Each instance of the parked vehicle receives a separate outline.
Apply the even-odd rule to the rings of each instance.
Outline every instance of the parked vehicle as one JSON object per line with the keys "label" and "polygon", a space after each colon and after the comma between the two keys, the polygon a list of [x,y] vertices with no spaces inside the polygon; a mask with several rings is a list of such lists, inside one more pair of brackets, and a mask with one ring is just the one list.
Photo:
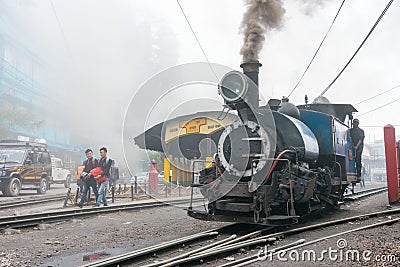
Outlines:
{"label": "parked vehicle", "polygon": [[18,196],[21,189],[36,189],[38,194],[44,194],[50,188],[50,184],[52,181],[52,166],[49,152],[47,150],[47,145],[41,143],[10,140],[2,140],[0,143],[0,189],[3,194],[7,196]]}
{"label": "parked vehicle", "polygon": [[[159,179],[158,177],[159,183],[160,184],[169,183],[167,182],[166,183],[164,179],[165,179],[164,171],[161,171],[159,174]],[[167,176],[167,181],[170,179],[171,176],[172,178],[172,170],[170,170],[170,173],[168,178]]]}
{"label": "parked vehicle", "polygon": [[58,184],[64,184],[65,188],[69,188],[70,187],[71,179],[71,173],[69,170],[65,169],[63,163],[61,159],[55,157],[51,157],[52,171],[53,183]]}
{"label": "parked vehicle", "polygon": [[158,176],[158,184],[164,184],[164,171],[161,171]]}
{"label": "parked vehicle", "polygon": [[[137,178],[137,184],[141,186],[147,185],[149,180],[149,172],[138,172],[140,173],[136,173],[133,177],[131,177],[130,183],[133,184],[135,183],[135,175]],[[161,171],[158,176],[158,183],[159,185],[163,185],[165,184],[164,177],[164,171]]]}
{"label": "parked vehicle", "polygon": [[133,178],[133,183],[135,182],[135,176],[136,178],[137,184],[142,186],[146,184],[148,184],[149,174],[149,172],[141,172],[137,173],[132,177],[131,182]]}

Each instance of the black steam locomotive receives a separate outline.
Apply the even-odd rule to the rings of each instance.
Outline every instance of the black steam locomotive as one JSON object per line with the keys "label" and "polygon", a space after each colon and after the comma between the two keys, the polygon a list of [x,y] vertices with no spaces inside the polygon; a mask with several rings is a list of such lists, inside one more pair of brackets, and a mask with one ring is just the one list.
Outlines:
{"label": "black steam locomotive", "polygon": [[219,94],[224,98],[225,106],[237,111],[238,120],[223,130],[218,140],[217,151],[212,166],[201,170],[198,181],[191,186],[198,187],[208,203],[204,210],[196,210],[190,205],[188,215],[195,218],[205,220],[244,222],[274,225],[297,223],[299,217],[307,215],[313,211],[331,206],[338,206],[348,185],[358,182],[353,155],[353,147],[348,125],[344,121],[352,122],[352,113],[357,111],[351,104],[331,104],[323,98],[310,104],[296,106],[285,100],[270,100],[267,106],[259,106],[258,75],[261,64],[257,61],[242,63],[243,72],[231,71],[225,74],[219,85]]}
{"label": "black steam locomotive", "polygon": [[[226,113],[227,120],[210,115],[218,112],[198,113],[180,117],[157,124],[135,138],[135,142],[139,147],[163,152],[168,155],[188,159],[198,158],[192,162],[192,178],[183,181],[191,184],[193,192],[197,187],[207,202],[203,209],[194,208],[191,202],[188,210],[188,215],[195,218],[206,220],[246,222],[273,225],[297,223],[299,217],[304,216],[315,210],[338,206],[347,187],[358,182],[356,173],[353,147],[348,124],[352,124],[353,113],[358,111],[350,104],[331,104],[327,99],[320,97],[310,104],[296,106],[286,100],[271,99],[266,106],[259,106],[258,72],[261,65],[258,61],[242,63],[243,72],[230,71],[223,76],[219,83],[218,89],[225,102],[225,106],[238,114]],[[200,159],[199,145],[205,138],[210,139],[216,144],[217,152],[214,159],[204,164],[204,158]],[[187,168],[178,173],[180,184],[187,174]]]}

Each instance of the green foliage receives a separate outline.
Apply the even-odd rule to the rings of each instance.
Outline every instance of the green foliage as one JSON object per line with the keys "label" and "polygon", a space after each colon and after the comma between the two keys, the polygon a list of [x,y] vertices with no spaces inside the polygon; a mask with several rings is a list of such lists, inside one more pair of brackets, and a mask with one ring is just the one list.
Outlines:
{"label": "green foliage", "polygon": [[157,169],[158,171],[162,171],[163,170],[164,162],[164,154],[160,152],[157,151],[147,150],[148,159],[149,161],[154,160],[156,161],[157,165]]}
{"label": "green foliage", "polygon": [[7,139],[15,137],[12,132],[13,129],[26,131],[27,132],[33,132],[44,126],[44,120],[36,120],[34,115],[26,110],[25,108],[21,107],[15,108],[5,105],[1,105],[2,107],[0,110],[0,139]]}

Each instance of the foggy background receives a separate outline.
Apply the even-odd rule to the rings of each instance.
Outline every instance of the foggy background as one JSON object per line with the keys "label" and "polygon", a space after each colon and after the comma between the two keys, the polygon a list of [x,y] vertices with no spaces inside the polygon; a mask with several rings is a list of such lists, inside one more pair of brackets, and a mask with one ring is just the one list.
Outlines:
{"label": "foggy background", "polygon": [[[109,147],[109,156],[123,164],[122,143],[121,139],[124,114],[134,94],[145,81],[158,72],[173,65],[206,60],[175,0],[136,1],[120,0],[60,0],[44,1],[0,0],[0,23],[7,23],[6,31],[24,33],[18,39],[40,57],[41,70],[35,76],[43,87],[44,104],[48,112],[40,118],[46,121],[47,116],[58,116],[58,122],[70,137],[70,143],[93,148],[97,157],[100,146]],[[301,75],[327,30],[342,1],[288,0],[283,2],[284,12],[281,26],[268,32],[258,60],[263,64],[260,70],[260,91],[266,99],[287,96]],[[398,27],[400,23],[400,3],[395,1],[351,64],[329,91],[324,95],[333,103],[349,103],[354,104],[400,84],[400,49],[400,37]],[[303,104],[305,93],[312,101],[332,81],[362,41],[388,2],[384,0],[368,1],[354,0],[346,1],[329,35],[305,77],[289,100],[296,104]],[[239,54],[243,41],[239,29],[246,7],[242,1],[222,0],[206,0],[198,1],[180,0],[181,4],[210,61],[238,70],[243,57]],[[400,125],[398,101],[374,112],[359,116],[361,128],[365,130],[366,142],[383,137],[382,127],[386,124]],[[400,88],[356,106],[361,114],[400,98]],[[216,96],[217,87],[214,93],[201,87],[191,88],[185,92],[197,96],[204,90],[205,97]],[[201,111],[202,107],[196,107],[193,112]],[[152,113],[152,122],[158,119]],[[160,123],[166,114],[160,114]],[[144,125],[138,125],[138,134]],[[172,102],[170,111],[175,110]]]}

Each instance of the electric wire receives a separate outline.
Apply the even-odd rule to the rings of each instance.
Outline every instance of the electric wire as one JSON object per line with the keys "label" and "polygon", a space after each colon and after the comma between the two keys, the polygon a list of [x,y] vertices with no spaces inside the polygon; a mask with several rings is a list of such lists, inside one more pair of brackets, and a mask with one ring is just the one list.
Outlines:
{"label": "electric wire", "polygon": [[319,45],[313,56],[307,66],[300,78],[297,82],[296,84],[289,94],[288,96],[289,98],[296,89],[300,83],[310,67],[315,58],[319,51],[321,47],[332,28],[342,8],[342,7],[346,0],[343,0],[332,22],[329,28]]}
{"label": "electric wire", "polygon": [[56,11],[54,4],[52,0],[50,0],[51,7],[55,17],[60,31],[63,37],[68,53],[72,61],[74,62],[70,48],[68,41],[64,32],[63,28]]}
{"label": "electric wire", "polygon": [[195,39],[199,46],[206,60],[207,61],[210,68],[217,80],[218,82],[219,80],[219,79],[210,62],[205,52],[205,51],[202,46],[199,39],[198,38],[188,18],[185,13],[183,8],[180,3],[179,0],[177,0],[177,4],[178,4],[181,11],[193,35],[194,35]]}
{"label": "electric wire", "polygon": [[[382,128],[385,126],[383,125],[362,125],[363,128]],[[396,127],[400,127],[400,125],[398,124],[396,124],[392,126]]]}
{"label": "electric wire", "polygon": [[332,86],[337,80],[349,65],[358,53],[367,40],[374,30],[381,20],[382,18],[393,2],[395,0],[390,0],[383,11],[382,12],[379,17],[376,21],[373,26],[368,33],[364,39],[355,52],[352,56],[339,73],[332,81],[321,93],[319,96],[323,96]]}
{"label": "electric wire", "polygon": [[361,101],[355,104],[355,105],[359,105],[360,104],[368,101],[382,95],[395,89],[400,87],[400,83],[399,85],[396,85],[396,86],[389,89],[385,91],[380,93],[368,98]]}
{"label": "electric wire", "polygon": [[[73,71],[75,75],[76,75],[80,74],[78,73],[75,61],[71,51],[69,43],[65,33],[63,27],[56,10],[53,0],[50,0],[50,2],[51,8],[57,22],[58,27],[61,33],[65,46],[69,57],[71,61],[71,63],[73,67]],[[49,96],[46,97],[50,98]]]}
{"label": "electric wire", "polygon": [[375,111],[383,108],[400,100],[400,98],[398,98],[390,102],[376,108],[363,113],[356,116],[358,117],[368,114]]}

